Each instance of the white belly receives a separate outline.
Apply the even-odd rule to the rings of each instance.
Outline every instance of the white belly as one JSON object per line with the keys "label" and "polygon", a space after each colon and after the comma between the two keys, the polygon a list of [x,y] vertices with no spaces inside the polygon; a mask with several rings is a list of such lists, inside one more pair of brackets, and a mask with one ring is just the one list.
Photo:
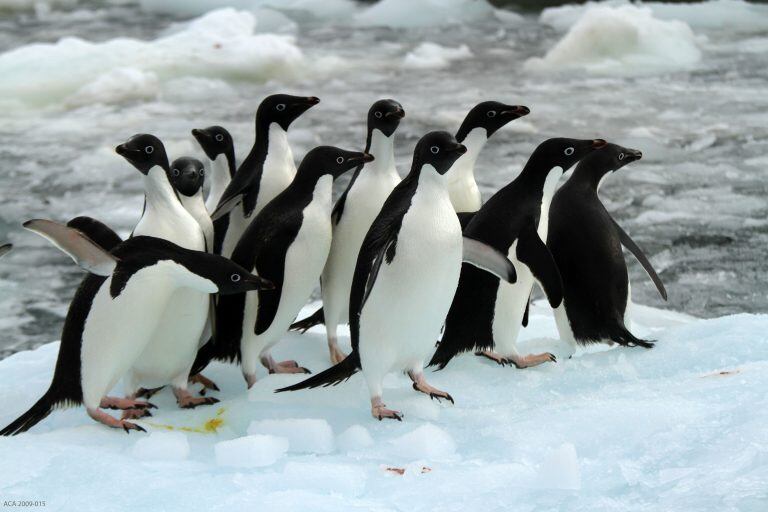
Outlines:
{"label": "white belly", "polygon": [[81,354],[83,400],[87,408],[96,408],[100,401],[128,371],[148,344],[161,319],[162,313],[174,289],[169,279],[157,270],[159,265],[141,270],[134,274],[118,297],[113,300],[108,292],[112,277],[108,278],[96,294],[84,326]]}
{"label": "white belly", "polygon": [[322,276],[322,295],[325,324],[330,328],[348,322],[348,310],[351,286],[358,255],[363,241],[372,223],[380,211],[386,199],[400,180],[396,175],[375,175],[364,170],[356,181],[346,200],[341,221],[334,228],[331,248]]}
{"label": "white belly", "polygon": [[513,284],[500,282],[497,290],[492,329],[496,351],[505,356],[517,355],[516,342],[521,327],[526,305],[533,286],[534,280],[529,268],[518,260],[515,253],[518,241],[516,240],[509,249],[508,257],[515,267],[517,274],[517,281]]}

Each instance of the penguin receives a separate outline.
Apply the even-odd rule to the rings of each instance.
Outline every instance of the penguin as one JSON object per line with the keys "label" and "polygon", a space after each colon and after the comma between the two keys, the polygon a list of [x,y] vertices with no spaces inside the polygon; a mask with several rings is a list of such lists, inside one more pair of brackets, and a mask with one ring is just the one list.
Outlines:
{"label": "penguin", "polygon": [[176,290],[183,288],[192,288],[203,293],[231,294],[270,287],[270,283],[222,257],[185,249],[165,240],[144,236],[136,236],[120,244],[109,254],[80,231],[51,221],[37,219],[25,222],[24,227],[43,236],[72,257],[75,262],[89,272],[75,294],[65,320],[57,362],[50,387],[32,407],[0,432],[4,436],[15,435],[27,431],[46,417],[56,408],[84,404],[90,418],[110,427],[144,431],[140,425],[108,415],[103,409],[141,410],[147,413],[155,406],[150,402],[106,396],[151,341],[155,330]]}
{"label": "penguin", "polygon": [[193,129],[192,134],[199,144],[210,161],[211,177],[210,188],[204,204],[210,214],[214,211],[224,191],[231,181],[236,171],[236,165],[233,139],[228,131],[220,126],[211,126],[203,129]]}
{"label": "penguin", "polygon": [[12,250],[13,246],[12,244],[8,243],[6,244],[0,245],[0,257],[4,256],[5,255]]}
{"label": "penguin", "polygon": [[367,132],[365,152],[373,155],[374,161],[362,172],[362,166],[357,168],[348,185],[334,206],[332,214],[333,234],[330,253],[321,277],[321,290],[323,306],[311,316],[292,325],[291,330],[305,331],[314,325],[325,323],[331,362],[336,365],[346,357],[339,347],[337,341],[337,326],[348,322],[349,293],[356,260],[363,240],[369,228],[388,196],[400,180],[394,161],[394,134],[405,112],[399,102],[389,99],[384,99],[375,102],[369,109],[367,119]]}
{"label": "penguin", "polygon": [[563,302],[555,311],[556,322],[561,339],[570,342],[575,352],[576,345],[603,342],[625,346],[653,347],[653,341],[640,339],[629,332],[630,320],[631,288],[626,263],[622,253],[622,246],[626,247],[638,260],[651,278],[662,298],[667,301],[667,293],[663,283],[643,252],[611,216],[598,197],[600,186],[607,177],[629,163],[641,159],[642,152],[609,143],[604,149],[589,155],[580,161],[570,177],[554,196],[550,212],[547,244],[561,273],[563,284]]}
{"label": "penguin", "polygon": [[296,168],[292,152],[287,140],[287,131],[292,123],[311,107],[319,103],[319,99],[315,97],[303,97],[278,94],[266,97],[258,107],[255,119],[255,142],[249,154],[241,164],[232,180],[225,190],[215,210],[211,215],[214,222],[216,234],[215,253],[229,257],[252,218],[267,204],[290,184],[296,174]]}
{"label": "penguin", "polygon": [[[456,161],[446,175],[448,180],[448,187],[451,201],[457,213],[464,214],[478,211],[482,205],[481,194],[475,180],[474,171],[475,164],[480,153],[487,142],[494,133],[510,122],[521,117],[528,115],[531,111],[528,107],[520,105],[508,105],[495,101],[486,101],[478,104],[469,111],[455,135],[457,140],[467,147],[467,152]],[[472,216],[460,216],[460,220],[466,222]]]}
{"label": "penguin", "polygon": [[[187,388],[188,377],[208,321],[209,313],[213,308],[213,296],[193,289],[185,288],[176,291],[159,323],[152,342],[147,345],[145,352],[135,362],[126,379],[126,390],[132,397],[140,388],[151,389],[171,384],[179,406],[185,408],[215,403],[213,398],[193,397]],[[157,137],[147,134],[138,134],[116,148],[116,152],[121,155],[143,174],[145,185],[145,205],[143,213],[131,236],[145,235],[165,239],[187,249],[205,251],[206,245],[204,234],[197,220],[184,208],[172,183],[173,179],[167,156],[163,144]]]}
{"label": "penguin", "polygon": [[232,254],[232,260],[274,283],[275,289],[269,294],[256,293],[220,298],[217,307],[218,343],[220,347],[217,357],[231,360],[240,359],[243,374],[249,389],[256,381],[256,369],[260,361],[272,373],[310,373],[293,361],[275,362],[269,351],[286,332],[311,294],[326,262],[331,243],[331,197],[333,180],[347,171],[374,160],[372,156],[366,153],[348,151],[328,146],[320,146],[310,151],[304,158],[292,183],[262,210],[251,223],[241,238]]}
{"label": "penguin", "polygon": [[557,360],[549,353],[522,356],[518,352],[516,346],[517,337],[527,306],[534,280],[540,284],[553,308],[558,307],[562,300],[562,281],[556,265],[544,242],[547,236],[549,207],[558,181],[566,170],[588,154],[605,146],[603,139],[583,140],[564,138],[554,138],[541,143],[532,154],[519,176],[492,196],[475,215],[464,230],[464,235],[486,243],[509,256],[517,271],[517,282],[513,284],[500,283],[498,279],[465,265],[462,271],[458,289],[446,319],[444,333],[430,364],[442,370],[457,353],[473,349],[501,365],[512,364],[519,369]]}
{"label": "penguin", "polygon": [[352,353],[340,363],[300,383],[277,390],[281,392],[337,384],[359,371],[363,372],[371,397],[371,414],[377,419],[388,418],[402,420],[402,414],[385,406],[382,395],[382,381],[389,371],[405,370],[413,382],[414,390],[453,402],[451,395],[428,384],[423,373],[423,365],[433,350],[458,283],[462,260],[466,260],[509,281],[515,281],[515,268],[503,254],[476,240],[462,237],[460,224],[450,201],[445,172],[467,150],[450,133],[438,131],[426,134],[416,145],[410,172],[392,192],[368,231],[357,259],[350,297],[350,325]]}
{"label": "penguin", "polygon": [[203,188],[205,177],[205,168],[199,160],[189,157],[181,157],[174,160],[171,165],[171,183],[178,196],[179,200],[184,208],[198,223],[203,233],[207,252],[213,252],[214,234],[214,227],[203,198]]}
{"label": "penguin", "polygon": [[70,220],[67,224],[67,227],[73,228],[84,234],[93,242],[104,250],[110,252],[123,241],[119,235],[105,224],[95,219],[85,216],[80,216]]}

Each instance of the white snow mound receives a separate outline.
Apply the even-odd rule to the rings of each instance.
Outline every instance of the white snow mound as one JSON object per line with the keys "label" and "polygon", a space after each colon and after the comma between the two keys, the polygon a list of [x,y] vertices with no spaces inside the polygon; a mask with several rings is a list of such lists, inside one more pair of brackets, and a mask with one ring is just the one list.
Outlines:
{"label": "white snow mound", "polygon": [[232,440],[219,442],[215,446],[216,463],[222,466],[226,466],[244,468],[270,466],[283,457],[288,449],[289,443],[285,438],[267,435],[249,435]]}
{"label": "white snow mound", "polygon": [[190,453],[190,446],[186,434],[179,432],[151,432],[148,436],[137,440],[133,448],[132,452],[135,457],[146,460],[166,460],[170,461],[187,459]]}
{"label": "white snow mound", "polygon": [[429,42],[423,42],[412,51],[405,56],[403,63],[403,68],[414,69],[437,69],[447,67],[451,61],[463,59],[471,57],[472,53],[466,45],[461,45],[455,48],[445,47],[435,43]]}
{"label": "white snow mound", "polygon": [[248,428],[248,434],[265,434],[284,437],[289,441],[289,450],[293,452],[314,453],[324,454],[332,452],[335,447],[333,431],[327,421],[320,419],[284,419],[282,420],[264,420],[252,422]]}

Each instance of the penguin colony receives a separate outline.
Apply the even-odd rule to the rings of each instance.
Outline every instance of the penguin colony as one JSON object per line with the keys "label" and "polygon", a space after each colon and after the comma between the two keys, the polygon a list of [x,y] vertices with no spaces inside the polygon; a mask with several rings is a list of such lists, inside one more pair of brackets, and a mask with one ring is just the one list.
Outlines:
{"label": "penguin colony", "polygon": [[[324,145],[310,150],[297,168],[286,134],[294,121],[320,102],[318,98],[276,94],[263,99],[255,116],[255,142],[238,168],[232,136],[221,125],[191,130],[209,161],[207,165],[189,156],[170,161],[161,140],[151,134],[135,134],[115,150],[141,174],[146,201],[139,220],[127,241],[96,219],[80,216],[64,224],[42,219],[27,220],[23,227],[46,238],[88,272],[74,296],[63,327],[61,345],[49,390],[26,412],[0,432],[4,436],[27,431],[57,408],[82,404],[93,419],[109,427],[144,431],[135,420],[152,415],[151,395],[168,385],[182,409],[218,402],[205,393],[219,388],[202,373],[213,359],[239,365],[248,388],[255,384],[259,364],[272,373],[311,373],[294,360],[276,361],[270,351],[289,330],[302,331],[324,324],[332,367],[276,392],[336,385],[360,371],[368,387],[373,418],[402,420],[402,413],[384,405],[382,381],[389,372],[405,371],[417,392],[454,403],[452,395],[427,383],[424,367],[445,368],[456,355],[469,351],[499,364],[524,368],[555,361],[553,354],[520,354],[515,345],[520,328],[526,326],[533,284],[538,282],[553,310],[560,336],[572,345],[602,343],[651,348],[654,341],[639,339],[629,331],[630,284],[622,247],[633,253],[666,300],[666,290],[645,255],[602,205],[597,194],[605,177],[641,157],[641,152],[597,139],[552,138],[539,144],[520,173],[483,205],[473,170],[480,152],[495,132],[531,111],[526,107],[485,100],[470,110],[455,135],[442,131],[429,132],[417,142],[408,172],[397,172],[394,156],[395,134],[406,112],[397,100],[377,100],[368,110],[365,149],[361,153]],[[320,282],[323,307],[305,319],[295,318]],[[337,327],[349,323],[352,351],[346,355],[338,345]],[[332,204],[333,181],[351,170],[353,174],[340,198]],[[122,379],[126,396],[110,396],[109,391]],[[198,397],[188,390],[190,382],[204,385]],[[562,174],[576,166],[570,178],[558,189]],[[8,244],[0,246],[0,257],[12,249]],[[202,184],[210,172],[207,198]],[[121,410],[119,418],[104,409]]]}

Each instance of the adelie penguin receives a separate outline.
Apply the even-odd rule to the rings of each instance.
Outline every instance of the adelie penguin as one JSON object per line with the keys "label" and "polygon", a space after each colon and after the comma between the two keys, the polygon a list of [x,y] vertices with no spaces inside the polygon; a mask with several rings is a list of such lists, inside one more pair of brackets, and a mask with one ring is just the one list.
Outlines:
{"label": "adelie penguin", "polygon": [[232,254],[232,260],[275,284],[275,289],[268,293],[256,293],[220,298],[217,307],[218,332],[216,358],[233,360],[239,357],[244,377],[249,388],[256,382],[256,370],[260,361],[271,373],[287,373],[308,372],[294,361],[275,362],[269,352],[286,332],[311,294],[326,262],[331,243],[331,194],[334,179],[348,171],[373,160],[370,154],[349,151],[322,145],[310,151],[304,158],[292,183],[259,213],[245,232]]}
{"label": "adelie penguin", "polygon": [[631,288],[622,246],[626,247],[638,260],[651,278],[663,299],[667,300],[667,293],[661,280],[640,248],[610,215],[598,197],[600,186],[606,178],[626,165],[641,158],[641,152],[609,143],[606,148],[587,156],[579,162],[571,176],[555,195],[551,206],[547,244],[559,268],[563,282],[563,302],[555,311],[556,322],[561,339],[570,342],[575,350],[576,345],[602,342],[651,348],[653,342],[637,338],[629,331],[630,321]]}
{"label": "adelie penguin", "polygon": [[291,391],[335,384],[347,379],[358,371],[362,371],[370,392],[372,416],[380,420],[384,418],[401,419],[401,413],[384,406],[382,382],[388,372],[405,370],[413,382],[414,389],[435,398],[453,401],[450,395],[429,385],[423,374],[424,363],[432,352],[458,283],[462,260],[469,261],[510,281],[515,280],[515,271],[510,261],[497,251],[475,240],[462,237],[460,223],[450,202],[445,172],[467,149],[447,132],[430,132],[417,143],[410,172],[389,196],[365,237],[356,264],[350,299],[350,324],[352,353],[340,363],[325,371],[300,383],[277,391]]}
{"label": "adelie penguin", "polygon": [[238,169],[234,177],[224,192],[217,207],[211,215],[215,225],[215,253],[230,256],[241,236],[255,215],[290,184],[296,174],[296,168],[291,149],[288,143],[287,132],[291,124],[311,107],[319,103],[319,99],[315,97],[303,97],[278,94],[266,97],[258,107],[255,120],[255,142],[250,152]]}
{"label": "adelie penguin", "polygon": [[207,252],[213,252],[214,234],[214,228],[203,197],[203,187],[205,179],[205,168],[201,161],[191,157],[179,157],[172,162],[170,173],[172,186],[177,193],[179,200],[184,208],[198,223],[204,235]]}
{"label": "adelie penguin", "polygon": [[331,249],[321,277],[322,308],[309,317],[292,325],[290,329],[305,331],[316,324],[325,323],[331,362],[336,365],[346,357],[337,344],[337,325],[348,323],[349,296],[357,257],[364,237],[388,196],[400,180],[394,161],[394,134],[406,112],[399,103],[389,98],[374,103],[368,111],[367,122],[367,133],[365,151],[375,158],[371,164],[357,168],[346,189],[335,204],[332,215],[333,233]]}
{"label": "adelie penguin", "polygon": [[[194,289],[184,288],[177,290],[167,305],[152,342],[148,344],[145,351],[136,361],[126,379],[126,391],[130,396],[138,392],[140,388],[155,388],[171,384],[180,407],[193,407],[198,405],[215,403],[215,398],[193,397],[187,388],[190,369],[194,361],[205,329],[208,324],[209,312],[213,310],[213,296]],[[178,192],[173,188],[174,178],[163,144],[157,137],[147,134],[139,134],[117,147],[116,151],[132,164],[142,174],[145,185],[145,204],[142,216],[134,230],[132,236],[144,235],[165,239],[187,249],[202,251],[206,250],[205,236],[197,220],[183,207]]]}
{"label": "adelie penguin", "polygon": [[517,271],[517,280],[514,284],[502,283],[493,276],[466,265],[462,269],[460,283],[446,320],[444,333],[430,364],[444,368],[455,355],[472,349],[502,365],[512,364],[520,368],[556,360],[550,353],[523,356],[518,353],[516,345],[517,337],[527,311],[529,297],[535,279],[541,285],[552,307],[557,308],[562,300],[562,284],[559,272],[552,256],[546,246],[549,207],[558,181],[564,172],[586,155],[605,146],[605,140],[548,139],[538,146],[517,178],[494,194],[474,216],[464,230],[464,235],[486,243],[509,256]]}
{"label": "adelie penguin", "polygon": [[236,172],[235,152],[233,140],[229,132],[221,126],[211,126],[203,129],[193,129],[192,134],[198,142],[210,161],[210,188],[205,203],[207,211],[213,213],[225,190],[230,183]]}
{"label": "adelie penguin", "polygon": [[130,369],[151,341],[176,290],[189,287],[201,293],[238,293],[272,286],[267,281],[251,274],[241,267],[222,257],[185,249],[160,238],[137,236],[121,243],[109,254],[78,230],[46,220],[33,220],[23,224],[26,228],[43,236],[72,257],[75,262],[89,272],[75,294],[65,320],[58,357],[51,385],[44,395],[26,412],[0,432],[4,436],[25,432],[45,418],[56,408],[83,404],[93,419],[110,427],[144,431],[142,427],[125,419],[118,419],[106,413],[103,409],[117,409],[148,412],[154,405],[146,401],[106,396],[109,392]]}
{"label": "adelie penguin", "polygon": [[[448,188],[452,204],[457,213],[466,214],[478,211],[482,205],[481,195],[475,179],[474,168],[478,157],[486,143],[495,132],[510,122],[530,113],[530,109],[524,106],[508,105],[495,101],[486,101],[478,104],[469,111],[456,134],[456,139],[467,147],[467,152],[455,162],[446,175],[448,180]],[[471,216],[461,215],[462,223],[466,222]]]}

